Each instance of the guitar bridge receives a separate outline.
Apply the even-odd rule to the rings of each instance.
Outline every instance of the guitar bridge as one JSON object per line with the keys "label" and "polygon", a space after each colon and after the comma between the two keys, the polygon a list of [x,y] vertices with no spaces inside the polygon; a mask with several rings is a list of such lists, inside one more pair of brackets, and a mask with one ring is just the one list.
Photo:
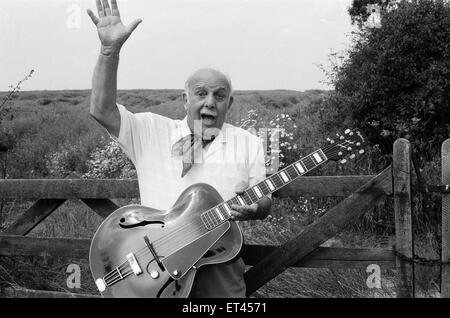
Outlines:
{"label": "guitar bridge", "polygon": [[132,270],[135,275],[138,275],[142,273],[142,271],[133,253],[130,253],[126,255],[127,260]]}

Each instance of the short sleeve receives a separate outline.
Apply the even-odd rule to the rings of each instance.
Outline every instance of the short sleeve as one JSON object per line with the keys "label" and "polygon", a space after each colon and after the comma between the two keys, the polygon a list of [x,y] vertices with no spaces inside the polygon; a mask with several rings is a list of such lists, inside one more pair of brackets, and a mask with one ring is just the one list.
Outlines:
{"label": "short sleeve", "polygon": [[120,147],[124,152],[136,166],[139,162],[145,150],[151,149],[155,147],[155,139],[157,134],[155,132],[159,131],[161,134],[161,130],[167,127],[166,122],[168,118],[148,112],[140,113],[133,113],[129,111],[121,104],[116,104],[119,110],[121,121],[118,139],[110,133],[111,138],[117,141]]}

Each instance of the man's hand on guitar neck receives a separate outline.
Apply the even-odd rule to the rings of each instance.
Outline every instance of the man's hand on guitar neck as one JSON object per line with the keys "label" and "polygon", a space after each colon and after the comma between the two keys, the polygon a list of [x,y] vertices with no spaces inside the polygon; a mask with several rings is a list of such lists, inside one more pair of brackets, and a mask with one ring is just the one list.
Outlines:
{"label": "man's hand on guitar neck", "polygon": [[233,204],[231,206],[232,212],[231,210],[232,219],[236,221],[261,220],[266,218],[270,212],[271,204],[271,199],[267,197],[263,197],[259,202],[249,205],[242,205],[244,206]]}

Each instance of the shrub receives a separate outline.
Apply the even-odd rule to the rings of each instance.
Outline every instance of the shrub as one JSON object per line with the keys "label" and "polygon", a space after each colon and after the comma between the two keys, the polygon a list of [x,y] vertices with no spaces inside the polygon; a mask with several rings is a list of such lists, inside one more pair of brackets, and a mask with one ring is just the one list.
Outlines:
{"label": "shrub", "polygon": [[332,123],[354,123],[361,128],[372,144],[379,144],[382,154],[391,155],[393,142],[400,137],[409,139],[414,145],[421,163],[428,161],[438,153],[441,143],[450,135],[450,108],[449,104],[450,94],[450,66],[449,62],[450,48],[447,44],[450,40],[450,3],[442,1],[415,0],[399,2],[397,9],[383,13],[380,28],[362,28],[355,33],[353,46],[349,51],[348,58],[337,68],[332,80],[336,90],[325,106],[335,114],[328,119]]}

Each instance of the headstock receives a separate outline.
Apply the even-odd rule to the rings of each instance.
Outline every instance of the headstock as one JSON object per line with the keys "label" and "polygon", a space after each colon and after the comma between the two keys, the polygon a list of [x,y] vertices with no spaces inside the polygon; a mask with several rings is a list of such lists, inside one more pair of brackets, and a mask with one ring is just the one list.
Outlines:
{"label": "headstock", "polygon": [[336,133],[336,137],[332,138],[327,138],[327,143],[322,148],[322,150],[329,160],[338,161],[343,164],[347,162],[347,156],[349,160],[350,159],[354,159],[358,155],[365,153],[364,149],[363,149],[366,145],[365,139],[359,131],[354,131],[350,129],[346,129],[343,134]]}

